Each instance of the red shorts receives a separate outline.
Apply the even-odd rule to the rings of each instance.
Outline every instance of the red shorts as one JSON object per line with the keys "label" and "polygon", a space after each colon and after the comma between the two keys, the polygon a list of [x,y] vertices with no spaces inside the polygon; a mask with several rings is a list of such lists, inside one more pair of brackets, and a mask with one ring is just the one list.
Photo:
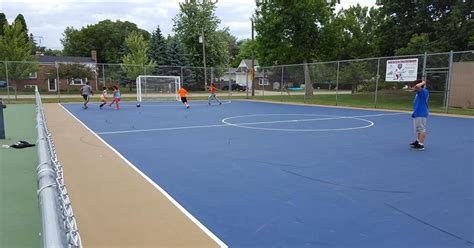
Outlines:
{"label": "red shorts", "polygon": [[121,98],[114,98],[114,100],[113,101],[118,103],[119,102],[121,101]]}

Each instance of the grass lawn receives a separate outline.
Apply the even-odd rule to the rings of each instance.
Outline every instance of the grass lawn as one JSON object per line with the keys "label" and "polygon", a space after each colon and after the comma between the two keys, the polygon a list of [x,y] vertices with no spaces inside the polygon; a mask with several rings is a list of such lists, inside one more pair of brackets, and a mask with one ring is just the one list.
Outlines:
{"label": "grass lawn", "polygon": [[[338,94],[336,102],[336,95],[332,94],[324,95],[316,95],[311,98],[305,100],[303,95],[276,95],[272,96],[268,95],[262,96],[249,97],[249,99],[285,102],[300,103],[336,106],[342,106],[368,108],[375,108],[375,93],[359,93],[357,94]],[[412,111],[414,96],[413,91],[404,93],[379,93],[377,97],[377,108],[381,109],[404,110]],[[443,104],[443,99],[444,95],[441,93],[431,93],[429,103],[430,111],[434,113],[446,113]],[[62,95],[61,98],[42,98],[43,103],[51,103],[82,102],[82,99],[76,95]],[[474,109],[449,108],[448,113],[450,114],[474,116]],[[25,103],[34,103],[34,98],[28,99],[10,99],[10,104]],[[221,92],[218,98],[225,99],[245,99],[247,96],[228,96]],[[190,96],[188,100],[207,100],[207,96]],[[122,97],[122,101],[136,101],[136,97]],[[93,97],[90,103],[98,102],[98,97]]]}

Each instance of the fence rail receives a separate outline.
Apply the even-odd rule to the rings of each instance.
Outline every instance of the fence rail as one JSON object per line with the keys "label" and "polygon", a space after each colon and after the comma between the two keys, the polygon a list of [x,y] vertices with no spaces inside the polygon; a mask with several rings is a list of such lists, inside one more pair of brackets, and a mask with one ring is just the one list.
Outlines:
{"label": "fence rail", "polygon": [[48,248],[56,248],[63,247],[78,248],[82,247],[81,240],[69,197],[64,181],[63,168],[57,158],[54,144],[47,126],[42,103],[40,95],[37,87],[35,87],[37,132],[38,136],[37,144],[38,150],[38,161],[37,172],[38,188],[37,193],[41,212],[42,224],[43,247]]}
{"label": "fence rail", "polygon": [[[206,94],[207,87],[212,82],[220,91],[220,96],[240,97],[287,101],[302,101],[310,103],[336,105],[355,105],[363,107],[390,108],[391,104],[401,106],[399,100],[408,103],[410,82],[393,82],[385,79],[388,60],[411,59],[418,59],[416,78],[427,80],[427,86],[434,96],[430,100],[430,105],[438,112],[449,112],[449,108],[474,108],[472,99],[464,93],[470,92],[469,87],[474,81],[460,82],[473,76],[468,75],[474,61],[474,50],[469,50],[396,56],[332,61],[324,61],[302,64],[263,66],[257,67],[255,73],[251,73],[248,67],[230,68],[175,66],[155,66],[116,64],[60,62],[55,63],[0,61],[0,81],[5,81],[4,88],[0,88],[0,95],[5,95],[8,102],[11,96],[28,92],[31,94],[32,86],[36,85],[43,92],[61,99],[62,94],[78,94],[80,87],[87,81],[97,90],[114,85],[121,85],[123,94],[136,94],[135,78],[129,71],[149,76],[179,76],[181,83],[189,92]],[[313,89],[314,97],[307,91],[308,87]],[[26,76],[24,70],[35,71]],[[466,62],[470,62],[469,68],[465,67]],[[410,105],[404,104],[403,109]]]}

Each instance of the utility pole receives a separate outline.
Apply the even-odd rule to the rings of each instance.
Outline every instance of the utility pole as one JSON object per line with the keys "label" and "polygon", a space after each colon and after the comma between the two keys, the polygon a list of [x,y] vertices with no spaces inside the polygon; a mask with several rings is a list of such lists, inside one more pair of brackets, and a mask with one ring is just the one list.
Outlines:
{"label": "utility pole", "polygon": [[202,31],[200,39],[200,41],[203,45],[202,44],[203,50],[203,56],[204,72],[204,80],[205,90],[207,90],[207,78],[206,61],[205,45],[204,28],[203,26],[201,31]]}
{"label": "utility pole", "polygon": [[[255,88],[254,77],[255,73],[254,68],[255,67],[254,64],[255,56],[253,48],[252,47],[251,63],[250,74],[252,89],[252,96],[255,96]],[[251,19],[251,33],[252,45],[254,42],[254,20],[252,16]]]}

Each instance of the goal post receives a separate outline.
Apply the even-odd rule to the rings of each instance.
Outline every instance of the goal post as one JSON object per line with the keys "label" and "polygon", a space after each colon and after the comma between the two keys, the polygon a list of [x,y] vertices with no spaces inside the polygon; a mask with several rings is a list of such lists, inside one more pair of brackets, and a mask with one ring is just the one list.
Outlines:
{"label": "goal post", "polygon": [[180,78],[179,76],[157,76],[145,75],[141,75],[136,78],[137,88],[137,102],[150,101],[165,101],[174,100],[179,101],[178,91],[181,85]]}

